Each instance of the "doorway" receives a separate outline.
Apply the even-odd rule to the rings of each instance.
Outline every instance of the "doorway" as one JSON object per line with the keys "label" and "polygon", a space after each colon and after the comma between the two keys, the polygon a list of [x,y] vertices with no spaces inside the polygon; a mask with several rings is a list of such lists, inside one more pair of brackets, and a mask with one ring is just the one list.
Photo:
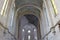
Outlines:
{"label": "doorway", "polygon": [[18,38],[20,40],[39,40],[41,37],[40,33],[41,35],[40,30],[40,28],[38,16],[37,18],[35,15],[31,14],[26,14],[24,15],[23,16],[19,18],[19,23],[18,24],[19,28],[17,29],[19,29]]}

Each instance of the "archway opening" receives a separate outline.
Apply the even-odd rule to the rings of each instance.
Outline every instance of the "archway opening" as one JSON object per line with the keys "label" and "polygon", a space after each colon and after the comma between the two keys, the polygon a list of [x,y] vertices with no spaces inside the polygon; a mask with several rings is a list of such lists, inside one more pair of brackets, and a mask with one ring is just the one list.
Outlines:
{"label": "archway opening", "polygon": [[41,36],[40,30],[40,26],[38,17],[34,16],[36,15],[30,14],[26,14],[21,17],[19,17],[19,24],[18,22],[19,29],[18,27],[19,31],[18,38],[20,40],[40,40]]}
{"label": "archway opening", "polygon": [[30,23],[36,26],[37,28],[38,22],[39,21],[37,17],[31,14],[26,14],[28,15],[23,15],[28,19],[29,23]]}

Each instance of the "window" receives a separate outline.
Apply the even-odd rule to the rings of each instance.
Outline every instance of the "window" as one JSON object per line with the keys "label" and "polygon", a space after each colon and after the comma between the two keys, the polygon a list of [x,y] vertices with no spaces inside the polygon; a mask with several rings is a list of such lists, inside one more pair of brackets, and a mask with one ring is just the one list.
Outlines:
{"label": "window", "polygon": [[4,3],[4,0],[0,0],[0,13],[2,8],[2,7]]}
{"label": "window", "polygon": [[2,0],[4,1],[2,5],[3,5],[1,11],[0,15],[1,14],[3,16],[4,16],[7,8],[8,2],[10,0]]}
{"label": "window", "polygon": [[55,15],[55,17],[58,13],[55,3],[55,0],[51,0],[51,2]]}

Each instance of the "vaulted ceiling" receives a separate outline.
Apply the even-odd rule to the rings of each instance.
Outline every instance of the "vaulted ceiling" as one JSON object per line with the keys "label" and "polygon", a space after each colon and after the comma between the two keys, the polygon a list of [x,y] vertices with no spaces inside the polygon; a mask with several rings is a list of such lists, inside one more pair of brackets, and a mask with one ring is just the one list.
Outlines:
{"label": "vaulted ceiling", "polygon": [[42,7],[43,3],[43,0],[15,0],[15,2],[16,8],[20,7],[24,5],[34,5],[40,7]]}

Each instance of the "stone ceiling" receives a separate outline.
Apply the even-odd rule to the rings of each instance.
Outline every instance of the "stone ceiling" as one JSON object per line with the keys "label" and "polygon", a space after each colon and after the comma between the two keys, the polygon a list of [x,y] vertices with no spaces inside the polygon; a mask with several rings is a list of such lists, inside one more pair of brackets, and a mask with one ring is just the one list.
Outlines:
{"label": "stone ceiling", "polygon": [[15,2],[16,8],[20,7],[24,5],[34,5],[40,7],[42,7],[43,1],[44,0],[15,0]]}

